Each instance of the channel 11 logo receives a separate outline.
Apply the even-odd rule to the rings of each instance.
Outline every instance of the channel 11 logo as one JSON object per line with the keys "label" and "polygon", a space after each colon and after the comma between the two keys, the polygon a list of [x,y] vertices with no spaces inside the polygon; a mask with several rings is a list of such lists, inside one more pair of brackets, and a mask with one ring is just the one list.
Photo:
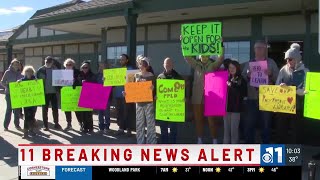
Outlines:
{"label": "channel 11 logo", "polygon": [[283,145],[261,145],[261,151],[260,149],[261,157],[260,162],[261,166],[281,166],[285,165],[285,146]]}

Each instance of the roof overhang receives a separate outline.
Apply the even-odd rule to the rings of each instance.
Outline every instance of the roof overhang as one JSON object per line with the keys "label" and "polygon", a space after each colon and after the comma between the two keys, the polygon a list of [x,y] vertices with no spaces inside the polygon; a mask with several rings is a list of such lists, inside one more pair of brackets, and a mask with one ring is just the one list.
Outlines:
{"label": "roof overhang", "polygon": [[138,25],[144,24],[180,21],[189,21],[195,19],[205,19],[209,20],[216,19],[218,20],[222,17],[228,17],[273,14],[282,13],[284,14],[288,12],[302,13],[306,10],[316,10],[317,8],[316,1],[310,0],[237,0],[203,0],[199,1],[191,0],[175,0],[175,3],[169,3],[173,0],[140,0],[135,3],[135,7],[133,3],[127,3],[126,6],[97,9],[77,12],[70,14],[32,20],[30,21],[36,25],[43,28],[86,34],[97,35],[101,35],[101,28],[107,28],[118,27],[127,25],[125,18],[127,8],[133,8],[133,12],[138,14]]}

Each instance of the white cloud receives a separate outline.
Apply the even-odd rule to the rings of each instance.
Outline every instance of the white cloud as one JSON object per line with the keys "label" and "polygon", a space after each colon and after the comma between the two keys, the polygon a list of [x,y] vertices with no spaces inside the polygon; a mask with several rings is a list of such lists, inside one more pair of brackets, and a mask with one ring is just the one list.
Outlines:
{"label": "white cloud", "polygon": [[0,8],[0,15],[8,15],[20,13],[26,13],[33,10],[33,8],[32,7],[20,6],[15,6],[17,7],[7,8]]}

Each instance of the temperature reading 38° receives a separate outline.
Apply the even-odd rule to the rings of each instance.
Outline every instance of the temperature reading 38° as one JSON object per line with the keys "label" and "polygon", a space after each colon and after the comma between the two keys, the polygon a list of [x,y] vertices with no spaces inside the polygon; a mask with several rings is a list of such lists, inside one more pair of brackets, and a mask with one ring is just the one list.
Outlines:
{"label": "temperature reading 38\u00b0", "polygon": [[292,163],[297,161],[298,160],[298,156],[292,156],[294,157],[289,157],[289,162],[293,162]]}

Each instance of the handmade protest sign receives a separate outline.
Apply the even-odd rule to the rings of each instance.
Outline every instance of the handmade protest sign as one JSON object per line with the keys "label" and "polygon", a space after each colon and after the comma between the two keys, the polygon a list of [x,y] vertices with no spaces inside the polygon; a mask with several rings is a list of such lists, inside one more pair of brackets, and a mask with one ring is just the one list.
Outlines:
{"label": "handmade protest sign", "polygon": [[72,86],[74,81],[73,70],[53,70],[52,73],[52,86]]}
{"label": "handmade protest sign", "polygon": [[126,78],[126,82],[134,82],[134,78],[135,74],[140,72],[140,70],[127,70]]}
{"label": "handmade protest sign", "polygon": [[106,109],[110,94],[111,93],[112,87],[108,86],[106,87],[101,84],[86,82],[84,82],[82,86],[82,89],[80,95],[80,99],[78,105],[79,107],[95,109],[96,110],[104,110]]}
{"label": "handmade protest sign", "polygon": [[104,81],[104,86],[123,86],[126,82],[126,76],[127,68],[115,68],[113,69],[106,69],[103,71]]}
{"label": "handmade protest sign", "polygon": [[185,82],[186,81],[182,80],[159,79],[158,79],[156,85],[157,83],[157,87],[156,114],[156,119],[159,120],[167,121],[172,122],[184,122],[185,120]]}
{"label": "handmade protest sign", "polygon": [[306,82],[305,89],[307,92],[307,94],[305,94],[304,101],[304,117],[313,118],[311,119],[316,119],[320,120],[320,111],[319,107],[320,97],[320,84],[319,86],[320,78],[320,73],[311,72],[307,72],[306,77]]}
{"label": "handmade protest sign", "polygon": [[268,85],[261,85],[259,88],[259,109],[263,111],[280,112],[285,113],[296,114],[296,87],[294,86],[288,86]]}
{"label": "handmade protest sign", "polygon": [[210,22],[206,23],[184,24],[181,27],[181,36],[182,34],[181,44],[182,48],[183,56],[187,56],[208,55],[221,55],[223,51],[222,50],[222,39],[221,35],[222,29],[222,23],[220,22]]}
{"label": "handmade protest sign", "polygon": [[44,105],[45,103],[44,85],[42,79],[38,79],[40,80],[33,80],[9,83],[9,87],[11,103],[12,109],[27,107],[37,106]]}
{"label": "handmade protest sign", "polygon": [[78,86],[74,88],[72,87],[63,87],[61,90],[61,110],[64,111],[70,112],[73,111],[92,111],[92,109],[84,108],[79,107],[78,105],[80,97],[81,89],[83,88],[80,86]]}
{"label": "handmade protest sign", "polygon": [[145,102],[152,102],[153,100],[152,85],[152,81],[146,81],[144,82],[134,82],[126,83],[124,87],[125,89],[125,97],[126,103],[130,103]]}
{"label": "handmade protest sign", "polygon": [[228,72],[226,71],[218,71],[211,73],[207,73],[205,76],[205,86],[204,88],[205,92],[204,96],[205,111],[204,109],[205,116],[224,116],[226,113],[227,88]]}
{"label": "handmade protest sign", "polygon": [[249,64],[250,71],[251,73],[250,82],[250,86],[257,87],[259,87],[261,85],[267,85],[268,83],[268,76],[265,72],[267,71],[267,61],[263,60],[265,61],[261,61],[251,62]]}

